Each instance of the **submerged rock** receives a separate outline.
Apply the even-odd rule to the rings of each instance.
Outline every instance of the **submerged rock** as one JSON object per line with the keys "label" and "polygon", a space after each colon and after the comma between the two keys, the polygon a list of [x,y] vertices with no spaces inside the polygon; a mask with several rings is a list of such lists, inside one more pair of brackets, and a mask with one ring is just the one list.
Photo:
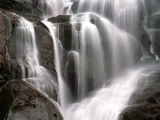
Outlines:
{"label": "submerged rock", "polygon": [[3,120],[5,119],[10,120],[64,120],[60,111],[57,103],[50,100],[45,96],[37,90],[33,86],[29,84],[24,81],[20,80],[15,80],[8,82],[5,86],[4,85],[0,91],[0,118]]}

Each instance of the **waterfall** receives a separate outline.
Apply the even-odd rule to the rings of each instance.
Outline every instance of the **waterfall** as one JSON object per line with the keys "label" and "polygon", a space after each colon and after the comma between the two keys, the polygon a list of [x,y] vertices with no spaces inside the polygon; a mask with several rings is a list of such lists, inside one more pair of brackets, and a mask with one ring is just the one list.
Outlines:
{"label": "waterfall", "polygon": [[[71,50],[65,51],[62,46],[61,42],[59,39],[59,24],[54,24],[48,21],[42,21],[48,28],[53,40],[55,57],[56,70],[58,74],[58,78],[60,101],[61,106],[65,119],[66,120],[118,120],[121,113],[129,103],[131,95],[135,92],[140,81],[145,79],[145,77],[153,73],[157,72],[157,65],[148,65],[139,67],[135,69],[134,66],[138,63],[141,56],[140,48],[138,39],[139,33],[139,26],[138,26],[140,22],[138,16],[138,7],[137,0],[100,0],[81,0],[78,5],[77,14],[71,16],[70,21],[71,26],[72,24],[72,31]],[[52,5],[51,1],[47,1],[44,3],[41,2],[40,7],[44,12],[44,18],[47,18],[61,14],[64,14],[58,8],[57,6],[58,1],[54,1],[54,4]],[[65,59],[65,63],[62,63],[64,52],[66,57]],[[76,23],[79,23],[79,29],[77,30]],[[109,85],[105,87],[105,83],[109,81]],[[52,7],[53,5],[57,5],[53,9]],[[88,95],[92,93],[91,97]],[[37,71],[40,73],[42,71]],[[32,76],[34,75],[32,71]],[[34,70],[38,70],[34,68]]]}
{"label": "waterfall", "polygon": [[[125,73],[112,80],[112,81],[111,85],[107,87],[105,86],[99,90],[95,92],[92,96],[85,99],[79,103],[70,106],[70,107],[66,112],[65,116],[65,120],[119,120],[120,118],[120,114],[124,109],[127,105],[132,94],[136,89],[138,85],[141,81],[145,86],[146,84],[148,79],[146,78],[150,75],[152,75],[158,72],[159,72],[159,68],[156,66],[160,64],[155,64],[153,63],[146,66],[142,66],[137,68],[132,69],[128,69]],[[142,86],[143,85],[139,86],[142,87]]]}
{"label": "waterfall", "polygon": [[66,106],[66,100],[65,102],[66,98],[65,100],[66,94],[65,96],[67,88],[63,80],[62,74],[61,70],[62,72],[61,61],[62,57],[63,49],[60,42],[57,38],[57,34],[58,30],[56,29],[58,29],[55,25],[48,21],[44,21],[46,20],[42,21],[49,29],[49,30],[51,34],[52,40],[53,38],[54,48],[53,50],[55,54],[55,60],[54,60],[56,65],[56,69],[58,76],[59,91],[60,101],[61,106],[62,110],[64,110]]}
{"label": "waterfall", "polygon": [[[73,36],[72,41],[72,49],[69,54],[76,53],[77,53],[77,55],[73,55],[74,62],[76,63],[76,69],[75,69],[78,80],[77,79],[78,86],[77,91],[79,101],[83,98],[90,92],[101,87],[107,80],[117,75],[122,71],[136,64],[138,57],[139,59],[139,54],[136,53],[139,52],[139,46],[135,38],[123,31],[118,29],[117,27],[112,24],[109,20],[102,18],[99,16],[95,14],[86,13],[84,14],[73,15],[71,18]],[[81,24],[81,30],[79,31],[76,30],[76,26],[74,24],[78,22],[82,23]]]}
{"label": "waterfall", "polygon": [[81,0],[78,2],[78,6],[76,3],[73,7],[73,9],[76,9],[76,13],[82,13],[89,12],[96,13],[102,16],[107,18],[108,19],[115,25],[121,29],[128,32],[129,33],[134,36],[137,37],[138,32],[136,27],[134,26],[138,25],[138,4],[137,0],[99,0]]}
{"label": "waterfall", "polygon": [[[77,84],[76,93],[79,101],[85,98],[89,92],[100,88],[106,82],[108,78],[106,69],[110,69],[111,67],[110,73],[112,78],[113,77],[123,70],[133,66],[136,62],[137,56],[136,52],[139,48],[138,44],[135,39],[130,35],[123,31],[117,28],[107,20],[103,18],[98,18],[94,25],[90,20],[92,15],[88,14],[83,15],[79,15],[71,17],[71,21],[73,32],[72,44],[72,48],[68,55],[68,61],[66,65],[66,69],[69,69],[71,63],[69,62],[70,57],[73,57],[73,61],[70,61],[75,63],[75,71],[77,80]],[[58,27],[59,26],[47,21],[42,22],[48,27],[52,37],[54,43],[54,47],[56,68],[58,74],[60,99],[62,109],[66,120],[73,120],[77,119],[82,120],[100,120],[104,119],[113,120],[118,120],[119,115],[126,106],[127,106],[129,99],[136,87],[136,79],[138,80],[141,75],[141,70],[136,72],[133,71],[126,75],[113,81],[109,87],[103,88],[96,92],[95,96],[82,101],[78,107],[74,107],[74,104],[68,111],[68,99],[67,87],[64,83],[65,79],[62,75],[62,67],[61,63],[63,54],[63,49],[61,43],[58,39]],[[73,24],[77,22],[81,22],[81,30],[78,32]],[[108,53],[109,61],[106,61],[106,52]],[[110,62],[110,68],[106,64],[106,62]],[[88,78],[92,78],[91,82],[88,81]],[[101,106],[109,106],[103,108]],[[95,112],[92,108],[96,108]],[[92,115],[96,112],[95,116]],[[92,87],[91,91],[89,87]],[[108,111],[108,114],[105,113]],[[69,97],[70,101],[72,101]],[[86,110],[82,110],[86,108]],[[91,103],[88,105],[86,104]],[[109,44],[109,46],[106,45]],[[127,90],[130,89],[130,91]]]}
{"label": "waterfall", "polygon": [[[102,83],[101,84],[106,80],[106,75],[104,66],[104,60],[103,56],[102,47],[98,30],[96,26],[88,22],[84,22],[83,24],[82,22],[82,26],[80,34],[80,40],[76,39],[73,38],[73,47],[75,47],[78,41],[80,43],[79,48],[75,48],[77,49],[75,50],[78,54],[79,57],[74,59],[77,64],[76,70],[78,81],[79,91],[78,96],[79,100],[80,98],[84,98],[89,90],[89,86],[87,83],[88,80],[86,79],[90,78],[96,81],[97,81],[97,84],[95,82],[93,86],[94,88],[92,89],[96,89],[96,86],[98,87],[98,83]],[[91,83],[90,86],[91,87],[92,87]],[[75,60],[77,59],[78,61]]]}
{"label": "waterfall", "polygon": [[56,83],[53,79],[51,75],[47,70],[47,69],[40,65],[40,64],[38,56],[39,53],[38,50],[36,43],[36,39],[34,27],[33,23],[23,18],[21,18],[20,17],[18,26],[15,28],[17,29],[16,36],[16,53],[17,59],[19,62],[22,68],[22,78],[26,81],[32,84],[44,94],[46,94],[51,98],[56,100],[57,98],[56,94],[58,88]]}
{"label": "waterfall", "polygon": [[41,1],[38,1],[39,10],[40,8],[43,12],[43,17],[45,18],[54,17],[58,15],[63,14],[63,10],[64,4],[62,0],[46,0],[48,1],[44,0],[39,0]]}

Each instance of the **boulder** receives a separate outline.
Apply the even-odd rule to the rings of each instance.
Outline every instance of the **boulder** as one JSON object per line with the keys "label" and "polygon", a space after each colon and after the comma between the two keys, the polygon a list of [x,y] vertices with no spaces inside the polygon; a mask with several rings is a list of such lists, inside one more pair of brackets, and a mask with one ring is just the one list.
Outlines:
{"label": "boulder", "polygon": [[136,104],[138,104],[138,105],[134,105],[126,109],[123,114],[123,119],[121,120],[160,120],[160,100],[159,102],[160,98],[160,90],[158,91],[157,91],[151,96],[147,99],[145,101],[143,100],[136,101]]}
{"label": "boulder", "polygon": [[21,80],[13,80],[4,85],[0,91],[0,118],[4,120],[4,119],[11,120],[63,120],[63,118],[58,105],[56,102],[52,101],[49,99],[34,87],[26,82]]}
{"label": "boulder", "polygon": [[54,44],[51,36],[48,30],[49,29],[45,27],[41,22],[37,22],[36,24],[35,22],[35,29],[36,39],[37,47],[39,51],[39,55],[40,65],[44,67],[50,71],[54,77],[55,80],[57,80],[57,74],[55,69],[54,56],[54,47],[53,43]]}
{"label": "boulder", "polygon": [[[130,99],[131,101],[129,107],[128,107],[123,111],[121,115],[122,119],[123,120],[160,120],[160,91],[159,72],[155,73],[151,73],[151,75],[145,76],[144,75],[143,82],[140,84],[138,84],[136,92],[134,93]],[[158,62],[157,62],[158,64],[160,63]]]}

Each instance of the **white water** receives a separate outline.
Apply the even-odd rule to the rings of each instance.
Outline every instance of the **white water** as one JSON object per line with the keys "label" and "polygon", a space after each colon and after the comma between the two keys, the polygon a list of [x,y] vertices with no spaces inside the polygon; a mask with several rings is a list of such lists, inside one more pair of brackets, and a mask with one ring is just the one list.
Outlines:
{"label": "white water", "polygon": [[[137,24],[137,10],[135,4],[134,7],[136,8],[129,10],[131,12],[126,12],[126,9],[123,9],[119,4],[114,2],[108,1],[108,4],[118,7],[116,10],[112,9],[113,11],[118,13],[114,14],[114,18],[113,22],[115,25],[112,24],[107,20],[96,15],[84,14],[74,16],[70,19],[72,24],[79,22],[81,23],[81,30],[77,31],[73,24],[72,26],[73,32],[72,45],[72,49],[67,56],[73,56],[74,61],[75,65],[75,71],[78,85],[77,91],[78,101],[86,97],[89,91],[89,86],[94,90],[101,87],[104,82],[109,78],[113,77],[119,74],[121,71],[134,65],[137,58],[137,54],[136,53],[139,49],[138,45],[133,37],[125,32],[117,28],[118,27],[123,29],[127,31],[133,35],[137,35],[135,29],[131,30],[133,25]],[[137,72],[133,71],[126,75],[113,81],[111,85],[98,91],[95,95],[83,101],[76,107],[72,104],[69,110],[68,108],[68,95],[67,88],[63,82],[61,61],[62,59],[62,51],[63,49],[59,40],[57,39],[58,27],[51,23],[46,21],[42,22],[49,28],[54,44],[54,48],[56,69],[58,76],[59,87],[60,101],[64,116],[66,120],[105,120],[103,119],[112,120],[118,120],[120,114],[127,105],[130,97],[135,89],[137,80],[141,77],[141,70]],[[134,18],[133,23],[130,18],[127,24],[126,19],[128,19],[128,14],[132,14]],[[90,22],[92,16],[98,17],[94,24]],[[92,8],[96,8],[91,1],[91,12],[93,12]],[[102,6],[101,15],[103,15],[105,10],[103,6]],[[67,70],[69,66],[69,59],[66,65]],[[105,1],[101,1],[101,6],[103,5]],[[88,82],[88,78],[90,78],[92,82]],[[69,97],[69,101],[73,101]]]}
{"label": "white water", "polygon": [[106,17],[115,25],[121,29],[128,32],[129,33],[135,37],[137,37],[138,31],[136,30],[138,30],[135,26],[139,25],[138,24],[138,7],[137,0],[80,0],[78,5],[77,12],[78,13],[82,13],[89,12],[96,13],[104,17]]}
{"label": "white water", "polygon": [[[77,64],[76,70],[78,81],[78,99],[80,100],[85,97],[88,93],[88,92],[92,92],[88,89],[90,89],[94,90],[98,88],[107,81],[108,78],[111,78],[117,75],[123,70],[127,68],[131,67],[135,64],[138,57],[137,53],[135,52],[139,52],[139,46],[135,39],[130,35],[121,30],[120,30],[115,26],[109,22],[109,20],[102,18],[99,16],[95,14],[86,13],[84,14],[74,15],[71,19],[71,23],[73,24],[72,29],[73,27],[72,49],[73,53],[75,53],[78,55],[73,55],[75,63]],[[82,23],[81,24],[81,30],[77,32],[75,24],[78,22]],[[90,22],[93,17],[97,17],[95,20],[95,24],[94,24]],[[92,81],[93,82],[89,82],[89,77]]]}
{"label": "white water", "polygon": [[123,74],[115,79],[113,79],[111,85],[107,87],[104,87],[99,90],[92,95],[92,96],[85,99],[81,102],[71,106],[70,107],[66,112],[65,116],[65,120],[119,120],[120,118],[120,113],[124,110],[127,105],[132,94],[136,89],[139,83],[141,82],[145,86],[147,82],[148,78],[147,77],[157,72],[159,72],[159,67],[158,69],[159,64],[154,64],[153,62],[153,64],[141,67],[141,68],[134,69],[125,71],[125,74]]}
{"label": "white water", "polygon": [[17,27],[16,42],[17,42],[16,45],[17,45],[16,50],[17,59],[22,67],[22,78],[32,84],[43,93],[46,94],[53,99],[57,99],[57,95],[56,97],[58,87],[57,86],[56,82],[53,79],[49,72],[42,66],[40,66],[38,55],[38,49],[36,45],[36,38],[35,34],[34,25],[30,22],[23,18],[19,18],[19,23]]}
{"label": "white water", "polygon": [[[71,23],[74,24],[77,22],[81,22],[81,30],[77,31],[72,25],[73,31],[73,36],[77,36],[72,38],[72,50],[68,52],[68,56],[73,56],[75,65],[75,70],[78,80],[78,99],[80,100],[88,95],[87,87],[92,87],[94,90],[100,87],[109,78],[115,77],[122,71],[135,65],[138,58],[137,52],[139,52],[139,48],[137,43],[135,41],[138,35],[138,29],[134,26],[138,26],[138,10],[136,0],[131,0],[127,1],[123,0],[106,0],[98,1],[100,0],[92,1],[88,2],[90,7],[85,6],[86,2],[83,0],[79,6],[78,12],[88,11],[97,13],[103,16],[107,16],[109,20],[105,18],[100,18],[93,24],[90,19],[90,15],[87,13],[75,16],[71,19]],[[125,108],[128,104],[131,95],[136,89],[138,81],[145,76],[150,74],[149,70],[150,66],[137,69],[130,70],[124,75],[112,80],[111,84],[107,87],[104,87],[99,90],[93,95],[83,100],[77,105],[72,105],[68,106],[66,93],[68,95],[66,86],[63,82],[61,61],[63,56],[61,49],[63,50],[60,41],[56,38],[58,30],[58,27],[51,23],[46,21],[42,22],[49,28],[54,44],[55,60],[56,66],[56,70],[58,74],[59,88],[60,100],[62,109],[63,109],[65,120],[118,120],[120,114]],[[53,9],[51,3],[46,2],[48,3],[44,3],[47,9],[45,10],[44,15],[46,17],[56,16],[62,13],[57,7],[58,5]],[[92,83],[88,85],[88,78],[92,78]],[[54,1],[55,6],[58,1]],[[66,69],[69,67],[67,62]],[[96,7],[98,3],[99,8]],[[134,37],[130,36],[133,35]]]}
{"label": "white water", "polygon": [[48,21],[42,21],[49,29],[50,32],[53,40],[54,46],[54,50],[53,48],[55,56],[55,60],[53,61],[55,61],[56,69],[58,77],[59,93],[58,93],[60,97],[60,102],[62,111],[64,110],[66,106],[66,101],[64,101],[68,99],[65,99],[66,95],[64,94],[66,94],[66,90],[67,90],[66,86],[63,80],[61,66],[61,64],[62,54],[63,56],[62,51],[63,49],[60,42],[57,38],[57,33],[58,31],[56,26],[50,22]]}
{"label": "white water", "polygon": [[63,14],[63,12],[64,2],[61,0],[40,0],[39,3],[39,7],[43,12],[43,17],[46,18],[53,17]]}
{"label": "white water", "polygon": [[[80,34],[80,40],[77,40],[73,38],[75,40],[75,44],[73,44],[73,47],[75,47],[76,41],[79,41],[80,47],[81,48],[76,48],[79,55],[79,57],[78,61],[76,61],[77,65],[77,72],[76,70],[78,81],[79,79],[78,86],[81,86],[80,90],[78,94],[80,100],[86,96],[88,90],[87,85],[88,87],[87,80],[88,82],[87,78],[90,78],[100,83],[103,83],[106,79],[106,75],[104,66],[104,61],[100,38],[100,36],[97,27],[89,22],[83,22]],[[96,88],[97,87],[93,88],[96,89]],[[76,58],[74,59],[76,60]],[[91,84],[90,86],[92,86]]]}

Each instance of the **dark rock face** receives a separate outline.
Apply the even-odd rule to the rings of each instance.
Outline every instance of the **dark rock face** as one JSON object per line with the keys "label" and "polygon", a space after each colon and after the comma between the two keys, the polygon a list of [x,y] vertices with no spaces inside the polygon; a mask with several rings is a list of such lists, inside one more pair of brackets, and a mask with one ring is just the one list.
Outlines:
{"label": "dark rock face", "polygon": [[[0,35],[1,39],[1,56],[0,54],[1,60],[0,59],[1,65],[1,79],[4,80],[19,79],[22,77],[22,69],[18,61],[17,62],[17,57],[21,56],[17,53],[17,42],[18,42],[16,38],[17,26],[18,25],[20,16],[13,14],[9,12],[4,12],[2,13],[1,14],[1,29],[2,31]],[[37,39],[40,45],[42,46],[42,44],[45,45],[43,42],[40,43],[39,41],[44,41],[44,40],[47,35],[48,37],[47,39],[51,38],[49,34],[44,35],[46,33],[44,32],[40,33],[43,34]],[[56,74],[54,68],[54,62],[53,60],[48,61],[53,65],[52,68],[50,68],[54,74],[56,80]],[[50,52],[54,50],[50,47],[54,47],[53,46],[52,40],[48,41],[50,42],[45,46],[49,46],[48,44],[50,44],[49,50],[50,50]],[[41,25],[41,29],[36,30],[39,32],[43,31],[43,27]],[[48,62],[42,62],[43,66],[48,67],[44,64]],[[48,55],[52,56],[51,58],[49,57],[47,58],[53,59],[53,55],[51,54]],[[35,22],[35,26],[38,22],[32,21]],[[44,48],[43,46],[42,49]],[[4,32],[3,30],[4,28]],[[43,37],[41,36],[45,36]]]}
{"label": "dark rock face", "polygon": [[[0,79],[3,80],[10,80],[8,79],[12,78],[13,73],[12,75],[11,73],[12,73],[10,69],[9,71],[9,64],[11,65],[11,66],[12,68],[12,64],[10,64],[7,59],[5,58],[7,57],[6,50],[6,45],[8,41],[10,34],[11,36],[12,30],[12,24],[9,18],[6,14],[1,12],[0,15],[0,27],[1,25],[0,29],[1,33],[0,31],[0,77],[1,75]],[[16,64],[15,65],[16,67]]]}
{"label": "dark rock face", "polygon": [[[61,23],[56,23],[56,25],[58,29],[58,37],[65,52],[66,51],[70,51],[72,48],[72,38],[73,38],[72,34],[72,30],[75,30],[80,31],[81,27],[81,23],[72,23],[66,22],[66,20],[63,21],[63,19],[59,21],[62,21],[62,23],[60,22]],[[51,21],[53,21],[52,19]]]}
{"label": "dark rock face", "polygon": [[159,102],[160,96],[160,91],[155,92],[154,94],[144,101],[137,101],[138,104],[138,102],[143,103],[137,106],[133,106],[129,108],[124,111],[123,120],[160,120],[160,100]]}
{"label": "dark rock face", "polygon": [[[12,14],[8,12],[4,12],[6,13],[1,13],[2,19],[4,19],[3,21],[1,20],[0,24],[2,27],[2,31],[0,35],[1,39],[0,40],[2,41],[1,44],[0,61],[2,78],[0,79],[6,80],[17,79],[21,79],[22,75],[22,69],[20,65],[17,60],[17,57],[22,56],[17,53],[17,48],[19,48],[17,43],[16,34],[17,36],[17,26],[19,22],[19,18],[20,18],[18,15]],[[57,80],[57,73],[55,72],[54,57],[54,51],[53,42],[51,37],[49,33],[45,27],[38,21],[32,20],[32,21],[35,25],[35,29],[38,51],[39,49],[40,65],[41,65],[48,69],[52,74],[55,80]],[[2,22],[5,21],[5,23]],[[4,28],[4,32],[3,30]]]}
{"label": "dark rock face", "polygon": [[46,68],[51,72],[54,77],[55,80],[57,80],[57,74],[55,69],[54,56],[54,47],[52,38],[48,31],[49,30],[44,27],[43,28],[43,24],[39,22],[38,21],[35,25],[35,30],[37,46],[39,51],[40,65],[44,66]]}
{"label": "dark rock face", "polygon": [[159,76],[159,72],[157,73],[152,75],[148,77],[145,78],[148,79],[147,85],[144,83],[139,84],[138,89],[133,95],[132,94],[131,101],[132,101],[130,106],[123,111],[122,116],[122,120],[160,120],[160,91]]}
{"label": "dark rock face", "polygon": [[51,18],[48,20],[51,21],[53,23],[61,23],[70,22],[70,15],[59,15],[59,16]]}
{"label": "dark rock face", "polygon": [[151,45],[152,43],[150,37],[146,30],[143,29],[139,38],[139,42],[141,46],[141,51],[143,55],[144,60],[147,62],[153,60],[157,59],[156,58],[155,55],[151,52],[150,47],[151,49]]}
{"label": "dark rock face", "polygon": [[57,103],[51,101],[46,97],[43,95],[31,85],[25,82],[25,81],[18,80],[14,80],[9,82],[4,86],[3,86],[0,92],[0,114],[0,118],[3,120],[5,119],[10,120],[63,120],[63,118],[58,107]]}
{"label": "dark rock face", "polygon": [[41,17],[43,15],[42,11],[40,11],[37,4],[38,4],[38,1],[36,0],[0,0],[0,8],[6,9],[10,11],[14,11],[20,14],[27,16],[37,17]]}
{"label": "dark rock face", "polygon": [[146,10],[149,16],[150,15],[154,13],[159,12],[160,8],[159,9],[160,1],[158,0],[151,0],[153,1],[148,0],[144,0],[144,5],[145,3]]}

